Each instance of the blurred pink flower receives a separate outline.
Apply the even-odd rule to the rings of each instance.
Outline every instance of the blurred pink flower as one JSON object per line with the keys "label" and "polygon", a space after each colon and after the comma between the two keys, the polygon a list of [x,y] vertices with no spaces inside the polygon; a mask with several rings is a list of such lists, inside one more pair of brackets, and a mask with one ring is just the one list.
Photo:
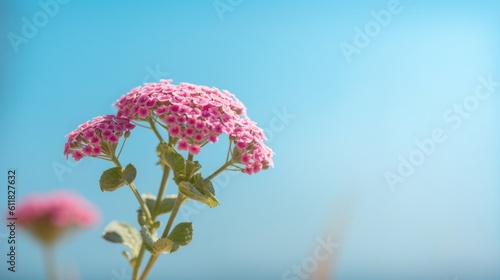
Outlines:
{"label": "blurred pink flower", "polygon": [[19,225],[30,232],[37,238],[43,242],[48,244],[52,243],[69,230],[91,227],[98,222],[100,215],[98,209],[93,205],[79,196],[75,194],[67,192],[56,192],[44,195],[38,194],[34,194],[27,197],[18,204],[15,213]]}

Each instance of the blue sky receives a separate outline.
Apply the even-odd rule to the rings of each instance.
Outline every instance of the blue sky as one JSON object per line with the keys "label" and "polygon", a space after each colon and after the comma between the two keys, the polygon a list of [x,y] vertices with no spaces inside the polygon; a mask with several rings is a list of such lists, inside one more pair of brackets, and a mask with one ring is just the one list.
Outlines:
{"label": "blue sky", "polygon": [[[331,231],[343,233],[335,254],[337,279],[496,279],[500,278],[500,200],[498,110],[500,103],[500,86],[482,101],[474,97],[478,85],[482,94],[489,92],[478,77],[499,81],[500,5],[494,1],[393,1],[189,1],[67,1],[19,45],[12,34],[23,36],[23,26],[45,10],[37,1],[2,1],[0,53],[2,59],[0,169],[16,168],[19,174],[18,199],[33,193],[62,189],[75,191],[97,205],[103,213],[101,224],[64,243],[57,255],[62,273],[79,275],[81,279],[121,279],[115,275],[131,273],[118,245],[107,243],[99,236],[107,223],[115,219],[135,223],[136,201],[126,188],[110,193],[101,193],[98,184],[99,175],[112,165],[93,158],[76,163],[66,161],[62,153],[66,134],[97,115],[115,113],[111,104],[135,86],[165,78],[228,89],[247,105],[249,115],[265,129],[275,154],[275,168],[252,176],[234,174],[218,180],[220,206],[213,209],[200,208],[196,203],[186,205],[194,214],[183,214],[177,219],[192,221],[195,228],[194,242],[172,255],[162,257],[150,277],[155,279],[282,279],[284,273],[313,254],[318,238]],[[125,149],[122,161],[134,163],[138,170],[137,185],[141,192],[155,192],[161,175],[155,163],[155,137],[137,128]],[[18,272],[9,274],[4,263],[0,269],[0,279],[42,279],[41,255],[29,237],[19,233]],[[199,156],[205,175],[217,168],[223,160],[225,145],[215,145]],[[388,171],[397,176],[402,157],[408,161],[412,153],[420,164],[392,190],[385,178]],[[416,142],[429,139],[437,128],[447,137],[421,160]],[[391,16],[382,24],[376,23],[372,12]],[[357,29],[371,34],[361,45]],[[358,51],[347,56],[341,47],[347,44]],[[462,115],[455,111],[455,103],[471,110]],[[345,228],[338,225],[342,215],[350,217]],[[442,117],[450,109],[454,121]],[[66,165],[66,174],[53,170]],[[224,13],[213,5],[227,5]],[[169,184],[168,193],[175,193],[174,184]],[[2,239],[0,251],[5,252],[6,246]],[[3,208],[6,202],[2,193],[0,204]],[[458,117],[462,125],[453,129]]]}

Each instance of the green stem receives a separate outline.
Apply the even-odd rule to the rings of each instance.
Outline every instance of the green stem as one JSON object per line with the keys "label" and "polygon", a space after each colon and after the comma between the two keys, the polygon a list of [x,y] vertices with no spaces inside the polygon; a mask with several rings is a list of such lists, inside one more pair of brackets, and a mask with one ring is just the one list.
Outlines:
{"label": "green stem", "polygon": [[[141,207],[146,216],[146,219],[148,223],[148,224],[153,222],[152,217],[150,212],[147,206],[137,190],[134,184],[132,183],[128,183],[129,186],[135,196]],[[122,166],[118,159],[117,160],[116,156],[111,157],[111,161],[115,163],[116,166],[121,168]]]}
{"label": "green stem", "polygon": [[139,193],[136,188],[133,182],[128,184],[134,194],[144,212],[146,216],[146,221],[147,219],[148,223],[152,223],[153,220],[150,212],[147,206]]}
{"label": "green stem", "polygon": [[112,156],[114,157],[111,157],[111,161],[118,167],[122,167],[122,166],[117,157],[116,156]]}
{"label": "green stem", "polygon": [[162,235],[162,238],[166,238],[173,224],[175,218],[178,213],[179,210],[182,203],[185,198],[183,194],[181,193],[179,193],[176,200],[172,210],[172,212],[170,216],[165,229]]}
{"label": "green stem", "polygon": [[143,125],[135,121],[132,122],[132,123],[137,126],[142,127],[147,129],[151,129],[151,127]]}
{"label": "green stem", "polygon": [[[164,170],[162,178],[160,185],[160,187],[155,204],[152,215],[152,222],[155,222],[158,214],[160,210],[161,202],[165,192],[170,172],[170,168],[168,166],[164,166]],[[140,248],[139,254],[136,260],[133,272],[133,276],[132,280],[136,280],[138,277],[141,264],[144,256],[145,250],[146,249],[144,243],[141,244],[141,250]]]}
{"label": "green stem", "polygon": [[151,255],[145,268],[139,280],[146,280],[148,275],[150,272],[153,266],[157,260],[159,256],[160,255]]}
{"label": "green stem", "polygon": [[43,245],[43,257],[45,265],[46,274],[47,280],[56,280],[57,278],[57,273],[55,257],[54,248],[52,244],[45,244],[47,245]]}
{"label": "green stem", "polygon": [[137,280],[139,273],[139,272],[143,257],[144,257],[145,249],[146,249],[144,243],[141,243],[141,247],[137,258],[135,261],[135,266],[134,264],[133,271],[132,280]]}
{"label": "green stem", "polygon": [[152,215],[154,219],[155,219],[159,212],[161,204],[166,188],[170,172],[170,168],[168,166],[164,165],[164,169],[161,181],[159,190],[154,207]]}
{"label": "green stem", "polygon": [[147,120],[156,136],[159,140],[160,142],[164,142],[164,141],[161,135],[157,129],[155,125],[154,120],[150,117],[148,117]]}
{"label": "green stem", "polygon": [[232,154],[231,149],[232,145],[232,141],[230,141],[226,157],[226,163],[229,159],[230,154]]}
{"label": "green stem", "polygon": [[228,167],[233,165],[233,161],[231,160],[232,161],[228,161],[213,173],[206,178],[204,179],[207,180],[207,181],[212,179],[228,168]]}
{"label": "green stem", "polygon": [[[175,218],[178,213],[179,210],[182,203],[185,198],[183,194],[179,193],[176,200],[174,205],[170,216],[165,229],[163,233],[161,238],[163,238],[167,237],[170,230],[173,224]],[[145,280],[153,267],[159,256],[160,255],[152,255],[148,261],[148,262],[140,278],[140,280]]]}
{"label": "green stem", "polygon": [[121,147],[117,156],[115,157],[119,158],[126,142],[127,141],[126,137],[122,143]]}

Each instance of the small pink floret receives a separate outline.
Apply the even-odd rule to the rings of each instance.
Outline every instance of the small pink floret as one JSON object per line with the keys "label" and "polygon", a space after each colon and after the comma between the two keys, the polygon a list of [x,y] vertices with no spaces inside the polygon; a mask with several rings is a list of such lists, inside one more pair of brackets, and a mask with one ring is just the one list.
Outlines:
{"label": "small pink floret", "polygon": [[179,141],[177,146],[179,150],[188,150],[189,144],[186,140],[182,140],[180,141]]}
{"label": "small pink floret", "polygon": [[169,132],[170,136],[175,137],[179,136],[180,132],[181,134],[181,128],[177,125],[176,124],[172,125],[169,129]]}
{"label": "small pink floret", "polygon": [[189,146],[189,153],[193,155],[197,155],[200,151],[201,150],[200,146],[196,144],[193,144]]}

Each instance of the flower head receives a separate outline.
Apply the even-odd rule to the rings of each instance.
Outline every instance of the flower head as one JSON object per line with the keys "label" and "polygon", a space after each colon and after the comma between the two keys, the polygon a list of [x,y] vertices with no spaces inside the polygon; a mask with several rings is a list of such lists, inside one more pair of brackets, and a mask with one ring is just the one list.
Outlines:
{"label": "flower head", "polygon": [[64,149],[64,154],[67,158],[70,154],[77,161],[85,156],[98,157],[96,156],[110,157],[114,154],[114,150],[116,147],[120,137],[129,135],[131,130],[135,127],[128,118],[117,117],[113,115],[103,115],[105,116],[100,116],[79,126],[78,128],[67,135],[68,139]]}
{"label": "flower head", "polygon": [[[178,149],[187,150],[192,154],[199,153],[199,146],[209,142],[216,142],[219,135],[223,133],[230,134],[240,119],[240,115],[246,115],[246,107],[228,91],[221,91],[216,88],[211,88],[206,86],[183,83],[176,85],[171,84],[171,80],[163,80],[159,83],[149,83],[142,87],[135,88],[117,101],[115,105],[118,109],[118,116],[136,120],[144,120],[150,117],[163,123],[170,136],[178,139]],[[190,148],[185,147],[187,142]]]}
{"label": "flower head", "polygon": [[251,174],[256,173],[262,170],[268,169],[269,166],[273,167],[274,165],[272,158],[274,154],[270,148],[263,143],[266,138],[262,129],[258,127],[256,123],[247,118],[242,118],[230,135],[230,138],[235,147],[233,152],[233,156],[236,155],[237,161],[245,166],[243,172],[251,175]]}
{"label": "flower head", "polygon": [[99,213],[96,207],[91,204],[78,195],[66,192],[56,192],[45,195],[31,195],[20,202],[16,210],[16,215],[18,223],[21,227],[27,230],[44,243],[51,243],[56,240],[71,229],[80,228],[86,228],[95,224],[99,218]]}
{"label": "flower head", "polygon": [[163,80],[159,83],[149,83],[141,87],[134,88],[130,92],[119,99],[115,104],[118,109],[117,116],[135,120],[153,120],[159,122],[175,140],[178,150],[187,150],[191,155],[196,155],[206,143],[216,143],[221,134],[228,134],[237,149],[236,154],[240,157],[236,158],[235,163],[241,163],[245,167],[240,169],[245,173],[252,174],[273,165],[272,157],[274,152],[264,144],[265,135],[255,122],[251,121],[246,114],[246,108],[235,96],[227,91],[223,91],[205,86],[186,83],[175,85],[169,80]]}

